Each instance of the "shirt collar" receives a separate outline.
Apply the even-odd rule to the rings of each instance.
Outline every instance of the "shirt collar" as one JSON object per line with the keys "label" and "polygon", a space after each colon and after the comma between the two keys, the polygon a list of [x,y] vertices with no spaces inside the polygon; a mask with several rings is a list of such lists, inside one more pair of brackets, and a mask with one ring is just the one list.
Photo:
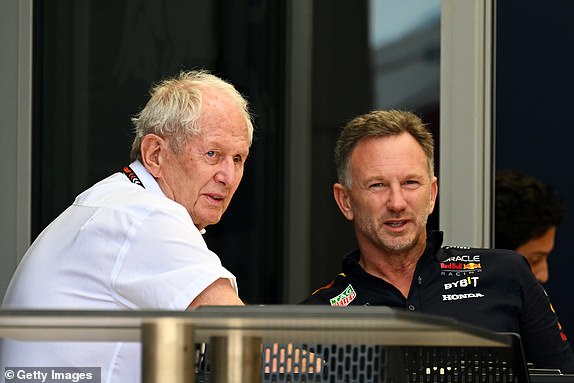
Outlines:
{"label": "shirt collar", "polygon": [[[163,197],[168,198],[163,192],[155,179],[151,174],[138,159],[130,164],[130,167],[140,180],[143,184],[146,190],[150,191],[155,194]],[[206,229],[201,229],[200,232],[202,235],[206,233]]]}
{"label": "shirt collar", "polygon": [[155,194],[161,196],[168,198],[163,192],[159,186],[159,185],[155,179],[143,165],[138,159],[130,164],[130,167],[141,181],[143,184],[146,190],[150,191]]}

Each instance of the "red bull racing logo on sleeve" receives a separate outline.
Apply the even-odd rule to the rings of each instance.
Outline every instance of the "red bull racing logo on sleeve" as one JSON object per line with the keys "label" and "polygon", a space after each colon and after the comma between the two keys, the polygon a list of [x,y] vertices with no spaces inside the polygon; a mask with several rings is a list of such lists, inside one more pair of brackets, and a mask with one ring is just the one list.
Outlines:
{"label": "red bull racing logo on sleeve", "polygon": [[355,299],[357,295],[355,291],[352,286],[352,285],[349,284],[345,290],[343,292],[336,296],[330,299],[330,305],[333,306],[347,306]]}

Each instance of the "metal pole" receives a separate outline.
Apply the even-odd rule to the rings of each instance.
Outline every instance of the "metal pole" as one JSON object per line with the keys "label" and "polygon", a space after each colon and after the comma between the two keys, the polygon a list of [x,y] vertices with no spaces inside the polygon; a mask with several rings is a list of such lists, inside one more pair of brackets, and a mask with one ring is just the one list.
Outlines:
{"label": "metal pole", "polygon": [[215,336],[210,338],[211,383],[260,383],[262,374],[261,359],[261,338],[253,336],[244,336],[237,332],[232,332],[226,336]]}
{"label": "metal pole", "polygon": [[192,325],[176,318],[160,318],[152,322],[142,324],[142,383],[195,383],[195,346]]}

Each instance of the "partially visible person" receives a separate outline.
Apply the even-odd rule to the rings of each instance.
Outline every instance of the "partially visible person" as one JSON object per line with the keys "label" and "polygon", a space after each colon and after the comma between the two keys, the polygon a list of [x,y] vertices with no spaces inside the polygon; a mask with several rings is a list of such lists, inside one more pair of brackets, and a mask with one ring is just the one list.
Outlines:
{"label": "partially visible person", "polygon": [[515,170],[498,170],[495,176],[495,247],[514,250],[526,257],[537,279],[542,283],[546,283],[549,279],[548,264],[548,257],[554,246],[557,226],[561,223],[565,211],[563,202],[555,192],[551,186],[536,178],[527,176]]}
{"label": "partially visible person", "polygon": [[[225,212],[241,180],[253,135],[253,125],[246,100],[232,85],[206,71],[188,71],[161,82],[152,88],[150,101],[133,120],[135,132],[131,153],[131,164],[81,193],[72,204],[41,233],[24,256],[11,281],[3,302],[3,308],[95,310],[189,310],[201,305],[242,305],[234,275],[223,266],[218,256],[208,249],[202,235],[206,227],[217,223]],[[34,343],[6,341],[2,350],[2,367],[19,366],[77,367],[93,366],[102,368],[102,382],[127,383],[141,382],[140,347],[139,343]]]}
{"label": "partially visible person", "polygon": [[343,272],[327,285],[318,289],[302,303],[337,306],[360,305],[379,305],[416,312],[446,316],[493,331],[518,333],[522,337],[527,361],[532,362],[536,368],[556,368],[564,372],[574,372],[574,356],[545,292],[534,276],[524,257],[510,250],[479,249],[464,247],[442,247],[443,234],[439,231],[426,231],[427,219],[434,208],[438,190],[438,181],[434,174],[434,146],[432,137],[419,117],[409,112],[392,110],[373,112],[356,117],[344,127],[336,143],[335,158],[338,179],[333,188],[334,198],[344,217],[352,223],[359,248],[344,257],[342,266]]}

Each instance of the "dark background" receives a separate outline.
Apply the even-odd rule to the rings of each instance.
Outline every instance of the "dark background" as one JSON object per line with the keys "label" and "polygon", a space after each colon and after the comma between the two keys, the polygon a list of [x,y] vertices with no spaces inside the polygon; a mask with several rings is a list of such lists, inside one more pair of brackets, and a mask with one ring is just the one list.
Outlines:
{"label": "dark background", "polygon": [[87,1],[52,0],[34,2],[34,51],[33,196],[32,239],[68,206],[80,192],[128,164],[133,135],[130,118],[140,111],[148,100],[151,85],[182,70],[207,69],[233,83],[247,98],[255,115],[255,135],[242,182],[228,210],[218,225],[209,227],[205,238],[210,248],[220,255],[223,264],[238,277],[241,297],[247,302],[279,303],[282,296],[283,224],[281,219],[283,180],[282,145],[285,127],[283,102],[284,76],[284,2],[259,0],[240,1],[228,0],[109,0]]}
{"label": "dark background", "polygon": [[510,168],[519,170],[526,174],[537,177],[551,184],[565,201],[566,213],[564,221],[558,228],[555,247],[549,258],[550,279],[545,287],[557,312],[571,343],[574,338],[574,307],[573,290],[570,284],[574,271],[571,252],[574,247],[574,181],[572,167],[574,160],[574,151],[572,147],[574,139],[572,114],[574,99],[574,2],[559,0],[531,1],[505,0],[497,2],[496,78],[495,109],[496,149],[495,163],[498,169]]}

